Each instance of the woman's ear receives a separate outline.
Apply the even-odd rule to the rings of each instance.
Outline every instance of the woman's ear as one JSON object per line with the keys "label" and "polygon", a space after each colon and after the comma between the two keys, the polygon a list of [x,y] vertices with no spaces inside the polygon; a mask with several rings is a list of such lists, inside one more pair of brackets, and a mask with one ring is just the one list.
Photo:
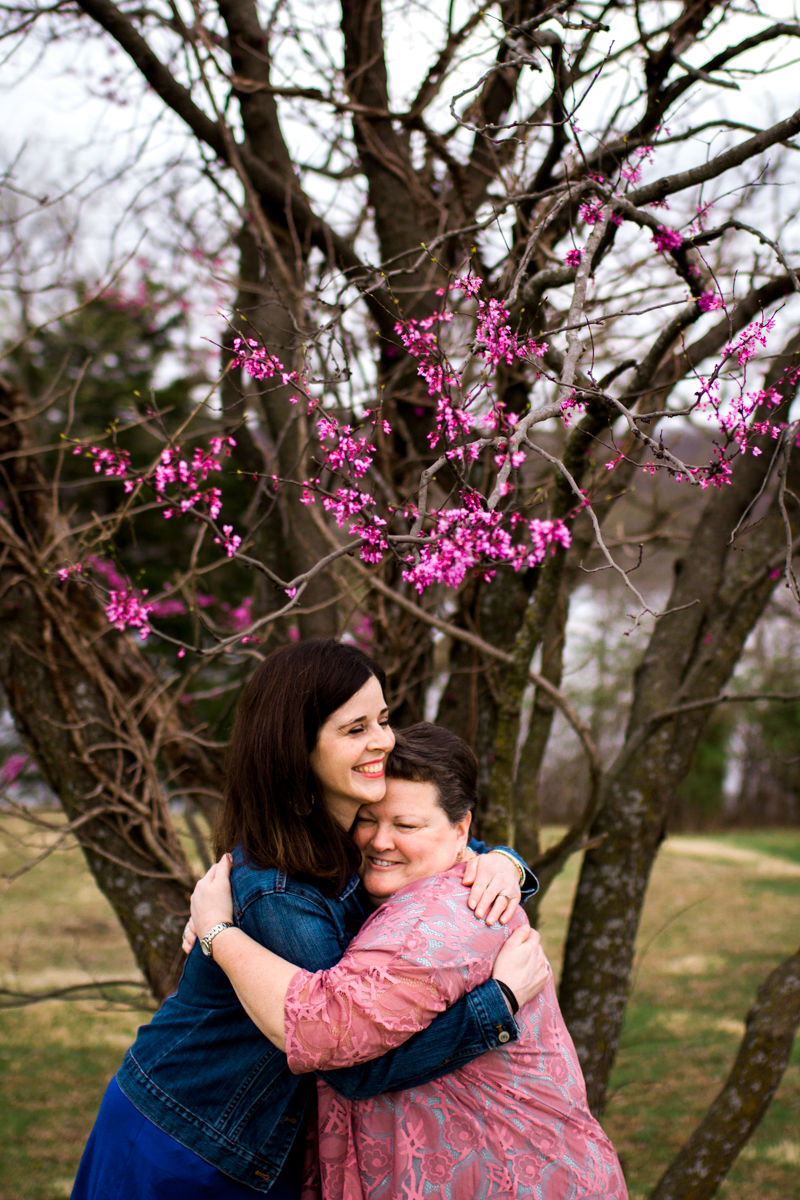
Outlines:
{"label": "woman's ear", "polygon": [[460,820],[457,824],[457,827],[460,837],[463,836],[465,847],[469,839],[469,833],[471,825],[472,813],[468,812],[465,817]]}

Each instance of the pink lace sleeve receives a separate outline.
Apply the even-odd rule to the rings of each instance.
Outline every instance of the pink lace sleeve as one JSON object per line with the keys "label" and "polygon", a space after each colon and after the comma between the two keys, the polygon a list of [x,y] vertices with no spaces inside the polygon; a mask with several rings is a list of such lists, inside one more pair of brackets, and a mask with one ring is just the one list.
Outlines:
{"label": "pink lace sleeve", "polygon": [[440,875],[410,885],[397,893],[369,918],[336,967],[315,973],[300,970],[292,980],[286,999],[285,1028],[289,1068],[295,1073],[348,1066],[380,1056],[428,1025],[438,1013],[490,976],[494,959],[510,929],[496,925],[490,928],[476,918],[467,905],[468,891],[461,883],[462,865]]}

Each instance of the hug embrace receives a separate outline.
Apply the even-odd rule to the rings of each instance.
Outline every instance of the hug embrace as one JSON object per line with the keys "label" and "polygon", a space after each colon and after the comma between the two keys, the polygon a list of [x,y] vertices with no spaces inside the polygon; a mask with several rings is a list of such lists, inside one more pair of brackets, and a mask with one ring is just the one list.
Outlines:
{"label": "hug embrace", "polygon": [[104,1100],[75,1181],[72,1200],[231,1200],[265,1192],[274,1200],[625,1200],[627,1192],[614,1149],[589,1111],[580,1066],[558,1007],[551,971],[518,903],[538,886],[522,860],[506,847],[490,850],[469,837],[478,766],[471,749],[448,730],[423,722],[397,734],[390,728],[382,669],[354,646],[319,638],[279,649],[257,669],[242,692],[230,745],[226,797],[217,836],[218,861],[196,887],[184,943],[189,955],[178,989],[137,1036]]}

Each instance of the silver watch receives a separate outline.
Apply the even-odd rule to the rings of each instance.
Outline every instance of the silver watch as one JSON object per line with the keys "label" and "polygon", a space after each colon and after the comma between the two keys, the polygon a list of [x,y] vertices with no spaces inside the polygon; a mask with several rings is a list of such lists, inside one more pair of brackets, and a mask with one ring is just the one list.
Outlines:
{"label": "silver watch", "polygon": [[227,928],[235,927],[234,922],[221,922],[212,927],[202,939],[200,943],[202,951],[205,956],[213,958],[212,947],[213,939],[222,931]]}

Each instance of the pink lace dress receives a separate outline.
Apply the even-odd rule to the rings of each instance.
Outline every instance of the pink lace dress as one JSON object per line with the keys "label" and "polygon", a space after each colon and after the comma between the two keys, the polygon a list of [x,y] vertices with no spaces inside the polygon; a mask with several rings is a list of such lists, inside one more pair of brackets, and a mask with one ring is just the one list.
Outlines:
{"label": "pink lace dress", "polygon": [[[549,1200],[625,1200],[627,1193],[615,1151],[587,1106],[585,1088],[575,1049],[561,1016],[551,979],[543,992],[519,1011],[520,1040],[489,1052],[430,1084],[352,1102],[318,1080],[318,1171],[308,1170],[302,1200],[503,1200],[526,1197]],[[461,864],[440,875],[413,883],[396,893],[370,917],[335,968],[313,974],[302,970],[293,978],[286,1001],[285,1027],[289,1068],[296,1073],[347,1066],[371,1059],[393,1048],[430,1023],[433,1017],[490,976],[494,957],[510,930],[526,920],[518,913],[508,927],[488,927],[468,909]]]}

